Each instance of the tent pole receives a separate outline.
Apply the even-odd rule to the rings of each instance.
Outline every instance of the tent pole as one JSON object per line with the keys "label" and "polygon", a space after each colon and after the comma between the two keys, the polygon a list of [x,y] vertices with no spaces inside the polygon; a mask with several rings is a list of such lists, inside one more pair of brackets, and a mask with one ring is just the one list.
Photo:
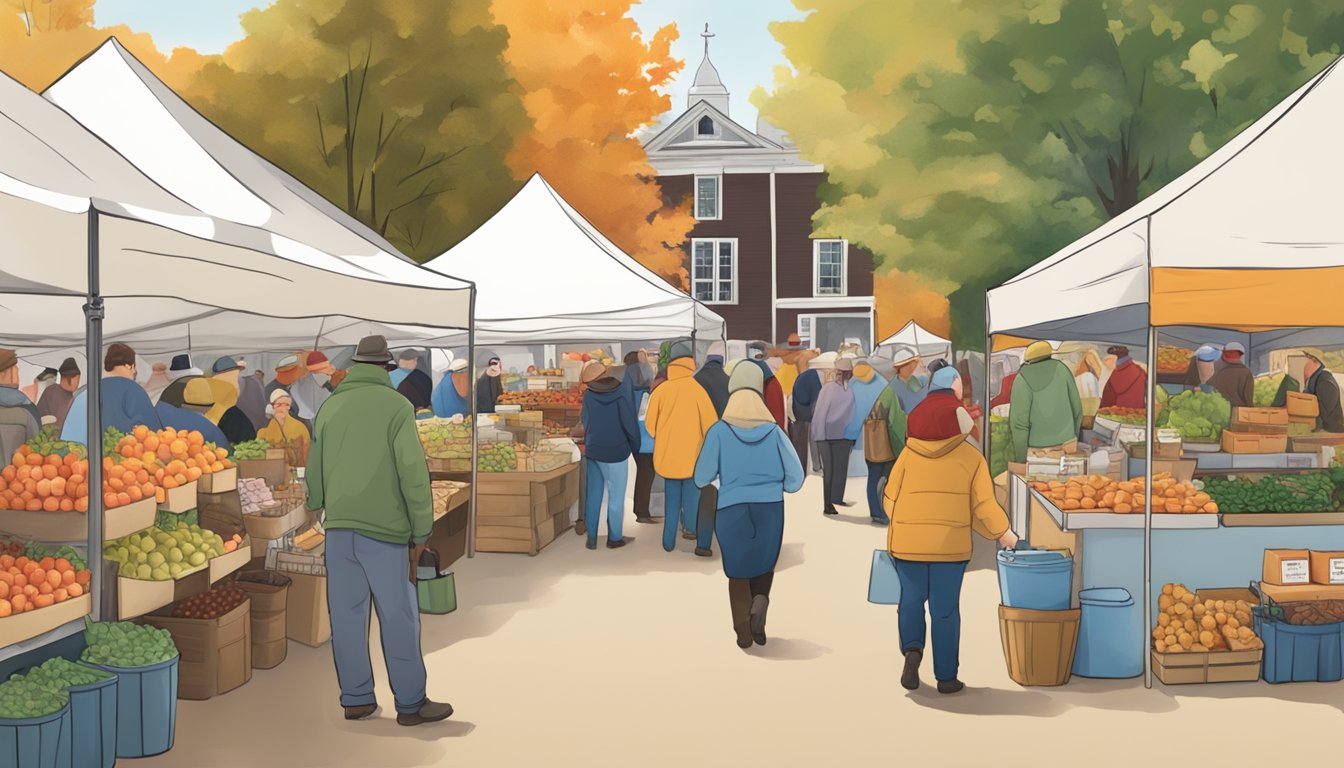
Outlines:
{"label": "tent pole", "polygon": [[1152,659],[1148,649],[1148,631],[1154,625],[1152,613],[1152,514],[1153,465],[1152,460],[1155,442],[1155,406],[1156,370],[1156,328],[1149,325],[1147,359],[1148,365],[1147,376],[1146,441],[1145,475],[1146,481],[1144,492],[1149,498],[1145,499],[1143,557],[1144,576],[1142,597],[1144,609],[1143,657],[1145,661],[1145,688],[1152,688]]}
{"label": "tent pole", "polygon": [[990,426],[990,405],[991,397],[989,387],[991,376],[991,355],[993,344],[989,326],[989,306],[988,295],[986,291],[984,302],[984,323],[985,331],[984,364],[983,401],[982,407],[983,429],[982,452],[987,461],[989,460],[991,431]]}
{"label": "tent pole", "polygon": [[478,498],[478,435],[480,415],[476,405],[476,387],[475,312],[477,289],[473,282],[470,292],[468,336],[468,362],[469,378],[468,413],[472,415],[468,422],[471,442],[471,484],[469,500],[470,505],[467,547],[468,558],[474,558],[476,547],[476,534],[478,514],[477,510]]}
{"label": "tent pole", "polygon": [[104,607],[110,592],[103,573],[103,534],[104,530],[102,480],[101,375],[102,322],[104,317],[104,306],[99,284],[100,260],[99,213],[91,202],[88,217],[87,246],[88,290],[84,307],[86,338],[86,364],[90,371],[86,389],[87,423],[88,487],[92,489],[88,495],[87,524],[87,563],[91,573],[90,591],[92,598],[92,617],[95,621],[103,619]]}

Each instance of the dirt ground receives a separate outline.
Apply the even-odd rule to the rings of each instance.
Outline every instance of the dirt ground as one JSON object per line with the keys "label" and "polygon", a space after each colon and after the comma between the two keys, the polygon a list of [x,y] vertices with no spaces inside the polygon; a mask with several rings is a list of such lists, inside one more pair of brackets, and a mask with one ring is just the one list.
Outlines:
{"label": "dirt ground", "polygon": [[1007,678],[997,623],[998,592],[991,545],[981,546],[964,587],[961,678],[969,687],[957,696],[940,696],[928,686],[932,669],[926,657],[923,689],[912,694],[900,688],[895,608],[865,602],[871,551],[885,542],[885,530],[871,526],[863,509],[861,479],[851,479],[849,499],[860,503],[836,520],[822,518],[819,478],[811,477],[801,493],[789,498],[785,542],[772,594],[768,645],[744,652],[736,647],[729,619],[726,582],[718,560],[694,558],[689,541],[672,555],[661,551],[659,526],[625,525],[636,543],[621,550],[588,551],[572,532],[534,557],[485,553],[456,563],[459,609],[448,616],[424,616],[423,637],[431,697],[453,703],[457,714],[446,724],[399,728],[374,642],[381,713],[359,724],[343,721],[329,647],[313,649],[290,642],[288,659],[275,670],[256,671],[249,685],[207,702],[180,701],[176,748],[161,757],[136,762],[145,766],[295,767],[338,766],[784,766],[905,764],[911,757],[942,766],[1039,766],[1043,760],[1083,759],[1091,766],[1121,766],[1162,755],[1166,760],[1322,758],[1333,764],[1342,752],[1326,735],[1344,724],[1344,686],[1325,684],[1272,686],[1262,683],[1143,688],[1142,680],[1088,681],[1076,678],[1065,688],[1021,688]]}

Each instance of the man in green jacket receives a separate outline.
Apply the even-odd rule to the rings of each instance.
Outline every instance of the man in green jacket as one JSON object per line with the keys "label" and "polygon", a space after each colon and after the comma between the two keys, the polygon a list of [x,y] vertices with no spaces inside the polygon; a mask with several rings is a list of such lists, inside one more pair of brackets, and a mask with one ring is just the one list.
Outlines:
{"label": "man in green jacket", "polygon": [[370,600],[378,613],[382,646],[400,725],[411,726],[444,720],[454,712],[449,704],[430,701],[426,696],[426,671],[420,647],[420,622],[414,576],[419,557],[426,549],[433,521],[430,481],[410,402],[391,387],[392,357],[383,336],[368,336],[359,342],[350,372],[325,403],[314,423],[313,440],[306,469],[307,503],[310,510],[325,509],[327,592],[336,669],[346,720],[360,720],[377,711],[369,649]]}
{"label": "man in green jacket", "polygon": [[1076,443],[1081,425],[1082,413],[1081,401],[1076,382],[1068,366],[1052,357],[1054,351],[1048,342],[1035,342],[1027,348],[1022,366],[1012,385],[1009,418],[1013,441],[1015,463],[1025,463],[1029,448],[1050,449]]}

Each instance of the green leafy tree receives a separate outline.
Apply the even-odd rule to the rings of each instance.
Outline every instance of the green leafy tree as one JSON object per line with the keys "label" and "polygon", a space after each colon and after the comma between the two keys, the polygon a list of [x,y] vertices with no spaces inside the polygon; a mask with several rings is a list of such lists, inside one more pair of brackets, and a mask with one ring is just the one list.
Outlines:
{"label": "green leafy tree", "polygon": [[225,130],[262,153],[409,254],[423,260],[435,256],[473,231],[505,202],[517,187],[505,159],[516,138],[530,126],[519,88],[508,73],[503,58],[509,35],[491,17],[489,0],[447,0],[419,4],[386,0],[279,0],[263,9],[250,11],[241,17],[246,36],[226,50],[222,60],[204,65],[183,96]]}
{"label": "green leafy tree", "polygon": [[[774,93],[752,96],[766,118],[791,133],[807,157],[826,164],[830,183],[814,223],[819,234],[843,235],[877,253],[880,270],[910,270],[950,293],[954,341],[966,349],[983,347],[983,292],[1123,211],[1193,166],[1334,60],[1344,42],[1344,4],[1331,0],[1269,0],[1252,4],[1203,0],[1024,0],[1020,3],[963,0],[934,11],[913,0],[795,0],[810,16],[771,27],[797,72],[780,71]],[[861,33],[873,28],[896,29],[893,41]]]}

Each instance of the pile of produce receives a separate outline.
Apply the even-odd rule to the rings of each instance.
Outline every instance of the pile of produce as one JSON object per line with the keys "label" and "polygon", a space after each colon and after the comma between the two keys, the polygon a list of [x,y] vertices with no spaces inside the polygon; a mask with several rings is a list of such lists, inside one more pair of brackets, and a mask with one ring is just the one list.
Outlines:
{"label": "pile of produce", "polygon": [[1254,406],[1259,407],[1272,407],[1278,392],[1283,382],[1286,378],[1286,374],[1278,373],[1260,377],[1254,379]]}
{"label": "pile of produce", "polygon": [[1188,370],[1189,364],[1194,355],[1194,351],[1182,348],[1163,346],[1159,346],[1157,360],[1158,372],[1165,373],[1184,373]]}
{"label": "pile of produce", "polygon": [[542,391],[527,391],[503,392],[498,404],[517,405],[542,408],[556,406],[582,406],[582,396],[577,387],[568,389],[553,389]]}
{"label": "pile of produce", "polygon": [[428,457],[442,459],[471,459],[471,425],[468,421],[456,422],[451,419],[440,419],[436,418],[417,421],[418,434],[423,448]]}
{"label": "pile of produce", "polygon": [[238,443],[233,446],[233,457],[235,461],[252,460],[263,460],[271,446],[266,440],[257,439],[255,440]]}
{"label": "pile of produce", "polygon": [[222,617],[249,600],[248,594],[236,588],[225,587],[211,590],[185,599],[174,607],[171,615],[176,618],[211,620]]}
{"label": "pile of produce", "polygon": [[1288,475],[1267,475],[1257,480],[1233,476],[1210,477],[1205,479],[1205,491],[1216,500],[1221,510],[1226,514],[1249,513],[1301,513],[1334,511],[1340,506],[1336,498],[1336,484],[1329,474],[1322,471]]}
{"label": "pile of produce", "polygon": [[81,596],[87,591],[92,573],[83,567],[83,561],[72,562],[69,558],[46,556],[36,560],[25,556],[14,557],[8,554],[0,556],[0,618],[43,608]]}
{"label": "pile of produce", "polygon": [[0,685],[0,719],[13,720],[21,720],[47,716],[58,712],[67,706],[69,700],[68,693],[61,691],[54,691],[38,682],[17,675]]}
{"label": "pile of produce", "polygon": [[1097,415],[1122,424],[1137,426],[1147,426],[1147,411],[1142,408],[1128,408],[1116,406],[1101,408]]}
{"label": "pile of produce", "polygon": [[1171,397],[1164,409],[1159,413],[1157,427],[1168,427],[1178,430],[1185,441],[1211,443],[1219,441],[1222,432],[1231,422],[1231,404],[1218,393],[1205,393],[1190,390]]}
{"label": "pile of produce", "polygon": [[546,437],[567,437],[572,428],[554,420],[546,419],[543,423],[543,429]]}
{"label": "pile of produce", "polygon": [[587,353],[577,353],[573,352],[565,353],[563,357],[567,360],[586,363],[594,360],[602,363],[610,367],[614,362],[610,355],[604,350],[598,349]]}
{"label": "pile of produce", "polygon": [[1013,443],[1010,425],[1007,417],[991,414],[989,418],[990,424],[990,447],[989,461],[991,476],[996,477],[1007,471],[1007,465],[1011,462],[1013,455]]}
{"label": "pile of produce", "polygon": [[160,510],[155,513],[155,527],[164,531],[171,532],[184,523],[190,525],[199,523],[199,510],[193,509],[181,514]]}
{"label": "pile of produce", "polygon": [[1168,653],[1255,650],[1265,646],[1252,629],[1252,606],[1244,601],[1197,601],[1195,594],[1181,584],[1165,584],[1159,599],[1159,613],[1153,633],[1155,651]]}
{"label": "pile of produce", "polygon": [[562,369],[554,368],[546,368],[540,369],[535,366],[528,366],[527,373],[528,376],[550,377],[561,377],[565,374]]}
{"label": "pile of produce", "polygon": [[495,443],[483,443],[478,446],[478,472],[509,472],[516,471],[517,465],[517,456],[514,444],[506,442],[499,442]]}
{"label": "pile of produce", "polygon": [[256,514],[265,506],[273,506],[275,501],[272,491],[263,478],[239,478],[238,489],[243,514]]}
{"label": "pile of produce", "polygon": [[145,498],[152,498],[161,503],[167,500],[166,491],[197,481],[202,475],[221,471],[234,466],[227,450],[206,442],[201,432],[166,428],[155,432],[142,425],[135,427],[129,436],[110,426],[104,433],[103,486],[104,506],[109,509],[130,504]]}
{"label": "pile of produce", "polygon": [[1217,513],[1220,507],[1210,495],[1192,484],[1178,483],[1168,472],[1154,474],[1154,490],[1150,498],[1144,491],[1146,482],[1143,478],[1121,482],[1100,475],[1073,477],[1066,482],[1055,481],[1030,483],[1033,489],[1043,494],[1063,511],[1105,511],[1119,513],[1144,513],[1146,503],[1151,503],[1154,513],[1180,514]]}
{"label": "pile of produce", "polygon": [[1344,600],[1321,600],[1279,604],[1270,610],[1270,616],[1292,625],[1303,625],[1312,626],[1332,624],[1344,622]]}
{"label": "pile of produce", "polygon": [[82,661],[108,667],[129,669],[149,666],[170,660],[179,654],[169,631],[155,627],[124,622],[93,622],[86,618],[84,637],[87,646],[81,656]]}
{"label": "pile of produce", "polygon": [[208,560],[236,550],[242,540],[238,534],[226,540],[218,534],[195,525],[182,524],[172,531],[156,530],[134,533],[104,545],[104,558],[119,565],[120,577],[142,580],[165,581],[190,573],[206,565]]}
{"label": "pile of produce", "polygon": [[88,512],[88,489],[86,481],[88,470],[87,454],[82,445],[56,440],[51,427],[46,427],[37,437],[21,446],[14,454],[10,463],[1,471],[0,509],[36,512]]}
{"label": "pile of produce", "polygon": [[92,685],[109,679],[112,675],[105,671],[73,662],[61,657],[53,657],[42,664],[29,670],[24,677],[52,691],[65,692],[72,688]]}

